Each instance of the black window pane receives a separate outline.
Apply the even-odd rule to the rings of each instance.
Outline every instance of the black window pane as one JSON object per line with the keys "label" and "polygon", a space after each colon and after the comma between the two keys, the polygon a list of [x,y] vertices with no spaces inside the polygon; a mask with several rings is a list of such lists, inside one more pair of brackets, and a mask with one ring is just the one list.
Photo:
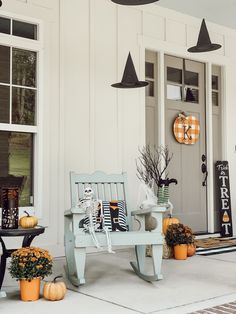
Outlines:
{"label": "black window pane", "polygon": [[146,96],[149,97],[154,97],[154,82],[152,81],[148,81],[149,85],[146,86]]}
{"label": "black window pane", "polygon": [[167,67],[167,79],[168,81],[177,83],[182,84],[182,70],[180,69],[169,67]]}
{"label": "black window pane", "polygon": [[13,57],[12,66],[12,81],[14,85],[27,86],[32,87],[36,87],[36,66],[37,56],[36,52],[28,51],[20,49],[14,48],[12,50],[12,59]]}
{"label": "black window pane", "polygon": [[10,34],[10,19],[5,18],[1,17],[0,18],[0,33],[3,33]]}
{"label": "black window pane", "polygon": [[12,123],[15,124],[31,125],[35,125],[35,120],[36,96],[36,92],[35,90],[20,88],[13,87],[12,92]]}
{"label": "black window pane", "polygon": [[0,83],[10,83],[10,48],[6,46],[0,46]]}
{"label": "black window pane", "polygon": [[0,123],[9,123],[10,111],[9,113],[10,107],[10,87],[6,86],[4,86],[0,85]]}
{"label": "black window pane", "polygon": [[189,71],[185,71],[185,84],[187,85],[198,86],[199,84],[199,75],[198,73]]}
{"label": "black window pane", "polygon": [[218,92],[212,92],[212,102],[213,106],[219,106],[219,97]]}
{"label": "black window pane", "polygon": [[199,101],[199,91],[196,89],[190,88],[186,88],[185,91],[185,101],[187,102],[198,103]]}
{"label": "black window pane", "polygon": [[218,90],[218,76],[214,75],[212,77],[212,89],[217,90]]}
{"label": "black window pane", "polygon": [[[0,131],[0,143],[1,147],[0,162],[0,177],[2,177],[6,177],[6,183],[8,175],[9,176],[23,177],[23,181],[22,192],[20,195],[20,199],[19,206],[26,206],[33,205],[30,202],[30,196],[32,195],[33,183],[33,174],[32,170],[33,162],[33,135],[28,133],[8,132]],[[5,179],[1,178],[1,182]]]}
{"label": "black window pane", "polygon": [[37,40],[37,25],[13,20],[13,30],[12,34],[16,36],[23,37],[25,38]]}
{"label": "black window pane", "polygon": [[146,77],[149,78],[154,78],[154,64],[149,62],[146,62],[145,65],[145,69]]}

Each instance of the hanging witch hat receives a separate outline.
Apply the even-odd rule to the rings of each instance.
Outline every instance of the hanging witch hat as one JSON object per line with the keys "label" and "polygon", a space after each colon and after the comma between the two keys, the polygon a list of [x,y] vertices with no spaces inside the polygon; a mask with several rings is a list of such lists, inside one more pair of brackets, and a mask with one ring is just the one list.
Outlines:
{"label": "hanging witch hat", "polygon": [[188,49],[189,52],[196,53],[213,51],[221,48],[222,47],[220,44],[216,44],[211,42],[207,27],[205,21],[205,19],[203,19],[198,39],[197,45]]}
{"label": "hanging witch hat", "polygon": [[159,1],[160,0],[110,0],[113,2],[117,4],[124,5],[144,5],[152,3]]}
{"label": "hanging witch hat", "polygon": [[126,64],[122,80],[120,83],[116,83],[111,85],[112,87],[119,88],[138,88],[147,86],[149,83],[145,81],[139,81],[138,77],[137,76],[133,61],[130,53],[129,53]]}

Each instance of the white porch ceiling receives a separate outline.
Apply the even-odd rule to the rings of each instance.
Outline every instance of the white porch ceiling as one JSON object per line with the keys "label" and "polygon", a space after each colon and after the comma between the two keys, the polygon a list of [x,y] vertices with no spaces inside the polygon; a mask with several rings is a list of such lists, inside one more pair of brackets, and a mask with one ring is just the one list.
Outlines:
{"label": "white porch ceiling", "polygon": [[164,7],[178,11],[182,13],[186,14],[200,18],[206,18],[206,20],[222,25],[232,28],[236,29],[236,0],[161,0],[156,4]]}

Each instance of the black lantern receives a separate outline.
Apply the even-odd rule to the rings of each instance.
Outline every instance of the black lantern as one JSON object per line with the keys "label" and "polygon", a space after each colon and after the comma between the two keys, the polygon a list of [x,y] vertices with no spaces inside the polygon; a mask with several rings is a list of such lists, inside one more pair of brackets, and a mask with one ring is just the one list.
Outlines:
{"label": "black lantern", "polygon": [[19,189],[14,187],[2,187],[1,191],[2,219],[2,229],[17,229],[18,227],[19,213],[18,205],[19,197]]}
{"label": "black lantern", "polygon": [[222,47],[220,44],[212,43],[210,39],[209,33],[205,22],[205,19],[203,19],[202,22],[198,39],[197,45],[188,49],[189,52],[193,53],[197,53],[213,51],[221,48]]}
{"label": "black lantern", "polygon": [[160,0],[110,0],[113,2],[117,4],[124,5],[128,5],[126,6],[133,5],[144,5],[153,3],[158,1]]}

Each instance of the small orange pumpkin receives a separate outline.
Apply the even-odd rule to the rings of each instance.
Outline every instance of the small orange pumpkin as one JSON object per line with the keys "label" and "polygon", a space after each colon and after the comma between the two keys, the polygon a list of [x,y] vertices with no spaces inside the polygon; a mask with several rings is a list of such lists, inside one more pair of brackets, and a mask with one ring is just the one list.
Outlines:
{"label": "small orange pumpkin", "polygon": [[169,215],[168,217],[163,220],[163,232],[165,236],[167,232],[167,230],[169,225],[176,224],[180,222],[179,219],[178,219],[174,217],[171,216],[173,215]]}
{"label": "small orange pumpkin", "polygon": [[44,298],[50,301],[57,301],[62,300],[65,296],[67,289],[65,283],[61,281],[57,282],[57,279],[62,278],[62,276],[56,276],[52,282],[48,282],[44,284],[43,293]]}
{"label": "small orange pumpkin", "polygon": [[196,252],[196,248],[195,244],[189,244],[187,248],[187,256],[190,257],[194,256]]}
{"label": "small orange pumpkin", "polygon": [[38,222],[38,218],[34,216],[30,216],[28,212],[26,211],[23,212],[26,213],[26,216],[21,217],[19,223],[21,227],[26,229],[29,228],[35,228],[33,227],[37,226]]}

